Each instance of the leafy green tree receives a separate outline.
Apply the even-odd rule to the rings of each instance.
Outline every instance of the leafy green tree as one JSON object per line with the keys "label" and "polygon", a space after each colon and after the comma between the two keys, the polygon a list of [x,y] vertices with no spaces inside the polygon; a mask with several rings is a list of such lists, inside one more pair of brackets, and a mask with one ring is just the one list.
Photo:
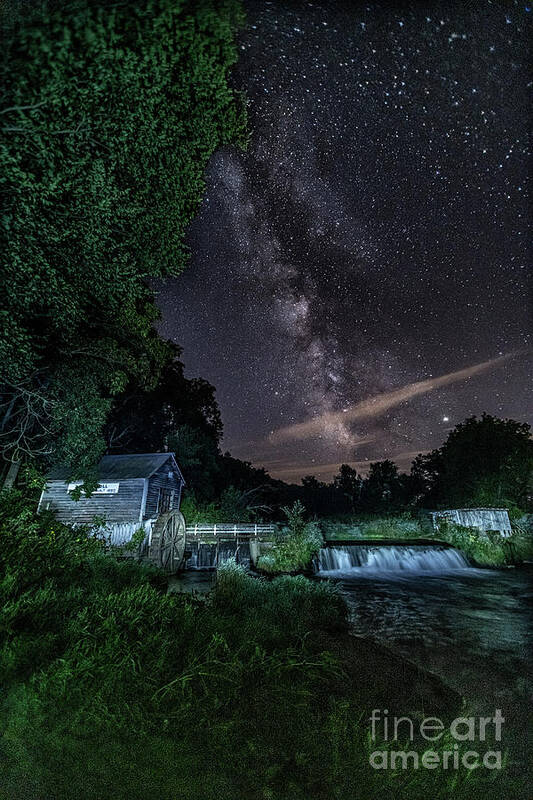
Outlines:
{"label": "leafy green tree", "polygon": [[295,497],[301,500],[310,513],[320,516],[324,516],[341,513],[347,510],[346,500],[342,494],[333,483],[327,483],[320,481],[314,476],[303,476],[302,483],[302,487],[290,487],[297,492]]}
{"label": "leafy green tree", "polygon": [[484,413],[480,418],[473,416],[456,426],[451,432],[442,447],[421,458],[417,464],[417,471],[424,467],[428,488],[426,500],[441,506],[512,506],[525,507],[533,469],[533,444],[530,425],[508,419],[500,419]]}
{"label": "leafy green tree", "polygon": [[335,476],[333,481],[335,489],[339,492],[348,508],[352,513],[360,502],[363,484],[363,479],[358,475],[356,470],[346,464],[342,464],[339,471],[338,475]]}
{"label": "leafy green tree", "polygon": [[220,517],[221,521],[234,522],[244,522],[249,521],[252,517],[252,513],[249,504],[251,496],[249,493],[243,492],[233,486],[230,486],[222,492],[220,499]]}
{"label": "leafy green tree", "polygon": [[427,454],[418,454],[412,462],[410,473],[406,477],[408,498],[415,504],[426,503],[436,479],[436,472],[438,461],[437,457],[432,453],[430,458]]}
{"label": "leafy green tree", "polygon": [[168,439],[168,449],[175,453],[178,463],[183,472],[187,485],[200,501],[213,500],[217,494],[217,485],[219,481],[220,469],[220,453],[217,442],[206,431],[185,424],[179,427]]}
{"label": "leafy green tree", "polygon": [[233,142],[245,144],[244,104],[227,82],[228,70],[237,58],[233,32],[242,19],[238,2],[143,0],[110,4],[102,0],[51,1],[24,6],[24,13],[6,30],[0,76],[3,89],[0,110],[0,192],[2,196],[0,294],[0,447],[5,460],[17,463],[25,456],[61,460],[79,472],[88,468],[105,446],[101,430],[114,398],[133,381],[148,388],[156,385],[159,371],[170,355],[153,328],[157,313],[147,279],[180,274],[188,258],[183,238],[203,193],[206,162],[217,147]]}

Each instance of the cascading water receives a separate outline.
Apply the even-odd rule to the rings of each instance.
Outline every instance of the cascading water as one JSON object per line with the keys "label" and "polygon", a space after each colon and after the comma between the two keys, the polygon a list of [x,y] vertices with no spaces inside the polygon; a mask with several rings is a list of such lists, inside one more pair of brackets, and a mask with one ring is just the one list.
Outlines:
{"label": "cascading water", "polygon": [[378,545],[374,546],[351,545],[338,547],[325,547],[320,550],[315,567],[318,574],[352,574],[417,572],[422,573],[443,573],[470,568],[468,562],[462,552],[450,547],[426,546]]}
{"label": "cascading water", "polygon": [[250,562],[249,544],[245,543],[237,543],[233,541],[223,541],[217,544],[213,543],[208,543],[196,542],[192,544],[192,552],[185,564],[185,569],[214,569],[229,559],[234,558],[238,563],[249,566]]}

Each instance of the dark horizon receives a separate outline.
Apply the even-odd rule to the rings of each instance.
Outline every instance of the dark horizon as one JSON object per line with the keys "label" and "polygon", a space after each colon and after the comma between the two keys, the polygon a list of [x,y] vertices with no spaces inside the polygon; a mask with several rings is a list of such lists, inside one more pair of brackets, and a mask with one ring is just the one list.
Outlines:
{"label": "dark horizon", "polygon": [[[371,461],[390,458],[406,470],[414,454],[438,447],[458,421],[483,412],[533,423],[527,391],[529,332],[527,261],[527,8],[510,3],[466,7],[460,2],[411,4],[398,11],[379,4],[248,2],[248,23],[240,36],[240,58],[231,80],[248,94],[251,140],[247,154],[228,147],[213,154],[207,173],[207,192],[189,235],[191,264],[184,274],[160,289],[161,332],[181,345],[188,374],[204,377],[215,385],[224,423],[224,448],[284,479],[295,481],[309,473],[328,480],[343,462],[362,469]],[[376,397],[377,413],[350,414]],[[308,437],[282,434],[312,421]],[[428,389],[411,391],[427,380]],[[463,378],[446,378],[465,369]]]}

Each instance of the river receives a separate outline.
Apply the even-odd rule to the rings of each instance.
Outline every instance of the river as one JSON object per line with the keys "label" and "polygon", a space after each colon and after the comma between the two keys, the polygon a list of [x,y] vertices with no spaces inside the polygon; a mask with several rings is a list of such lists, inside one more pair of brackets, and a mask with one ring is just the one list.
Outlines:
{"label": "river", "polygon": [[[454,554],[442,555],[419,552],[409,556],[399,548],[396,560],[390,550],[384,555],[373,553],[370,558],[350,555],[350,561],[361,562],[349,566],[345,555],[339,557],[338,569],[323,570],[319,575],[335,580],[342,589],[350,609],[351,625],[355,635],[372,638],[440,677],[465,698],[466,714],[489,716],[499,707],[504,717],[502,744],[509,751],[510,768],[523,774],[530,757],[527,731],[531,729],[530,705],[533,668],[533,628],[532,624],[533,588],[533,572],[530,567],[497,570],[472,568],[467,563],[457,564]],[[326,554],[325,566],[332,567],[331,554]]]}

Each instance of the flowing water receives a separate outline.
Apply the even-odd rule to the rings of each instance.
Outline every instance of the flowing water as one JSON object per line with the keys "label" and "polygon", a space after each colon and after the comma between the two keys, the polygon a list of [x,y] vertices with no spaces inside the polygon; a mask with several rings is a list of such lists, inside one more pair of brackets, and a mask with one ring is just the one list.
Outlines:
{"label": "flowing water", "polygon": [[531,721],[527,711],[531,696],[533,632],[531,617],[533,602],[532,568],[493,570],[471,568],[461,552],[451,548],[386,546],[376,547],[349,546],[338,548],[324,548],[319,555],[318,576],[336,580],[342,588],[350,608],[352,629],[355,635],[372,638],[440,677],[465,698],[470,714],[488,716],[500,707],[506,720],[502,745],[506,746],[520,771],[529,754],[526,732]]}
{"label": "flowing water", "polygon": [[235,558],[236,562],[245,566],[250,566],[250,554],[248,542],[238,543],[234,541],[222,541],[218,543],[213,543],[193,542],[191,546],[192,550],[191,555],[185,563],[185,570],[213,570],[229,559]]}
{"label": "flowing water", "polygon": [[385,545],[370,546],[356,545],[322,548],[319,554],[317,568],[319,574],[336,576],[343,575],[364,575],[370,572],[376,573],[419,572],[441,573],[469,568],[468,562],[462,553],[454,548],[418,545],[409,546]]}

